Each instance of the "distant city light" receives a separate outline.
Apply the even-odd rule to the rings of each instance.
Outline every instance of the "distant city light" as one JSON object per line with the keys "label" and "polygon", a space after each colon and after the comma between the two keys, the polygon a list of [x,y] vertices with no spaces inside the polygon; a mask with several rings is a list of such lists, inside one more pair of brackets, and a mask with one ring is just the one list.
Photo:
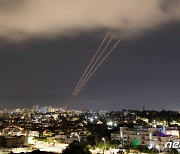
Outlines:
{"label": "distant city light", "polygon": [[95,120],[92,118],[90,118],[90,122],[93,122]]}
{"label": "distant city light", "polygon": [[113,122],[112,121],[108,121],[110,122],[107,122],[108,127],[109,126],[113,126]]}

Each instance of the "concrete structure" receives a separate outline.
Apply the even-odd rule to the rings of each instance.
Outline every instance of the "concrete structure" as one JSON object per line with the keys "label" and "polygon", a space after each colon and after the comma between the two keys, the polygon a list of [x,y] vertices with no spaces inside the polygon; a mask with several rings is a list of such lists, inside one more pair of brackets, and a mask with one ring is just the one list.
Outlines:
{"label": "concrete structure", "polygon": [[29,131],[29,135],[27,136],[32,137],[39,137],[39,132],[37,131]]}
{"label": "concrete structure", "polygon": [[166,151],[168,149],[165,149],[165,144],[168,142],[180,142],[180,131],[176,129],[172,130],[171,129],[157,128],[144,128],[140,127],[138,128],[134,128],[120,127],[120,131],[117,133],[112,133],[111,135],[111,139],[114,140],[123,140],[124,142],[133,143],[135,139],[138,141],[138,145],[144,145],[150,148],[154,148],[162,151]]}
{"label": "concrete structure", "polygon": [[16,136],[12,137],[0,137],[0,147],[9,148],[16,148],[24,146],[27,146],[28,145],[27,138],[26,136]]}

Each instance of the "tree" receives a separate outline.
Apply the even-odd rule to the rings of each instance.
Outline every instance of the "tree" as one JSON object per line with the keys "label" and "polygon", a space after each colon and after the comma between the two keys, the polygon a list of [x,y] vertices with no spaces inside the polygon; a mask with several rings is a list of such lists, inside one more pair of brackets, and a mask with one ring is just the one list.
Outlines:
{"label": "tree", "polygon": [[82,145],[77,141],[73,141],[72,143],[68,145],[68,147],[64,150],[63,150],[62,154],[91,154],[91,152],[89,150],[86,146]]}
{"label": "tree", "polygon": [[96,145],[95,138],[95,136],[91,135],[87,136],[88,145],[89,144],[92,146]]}
{"label": "tree", "polygon": [[172,148],[170,151],[171,154],[178,154],[178,151],[176,149]]}

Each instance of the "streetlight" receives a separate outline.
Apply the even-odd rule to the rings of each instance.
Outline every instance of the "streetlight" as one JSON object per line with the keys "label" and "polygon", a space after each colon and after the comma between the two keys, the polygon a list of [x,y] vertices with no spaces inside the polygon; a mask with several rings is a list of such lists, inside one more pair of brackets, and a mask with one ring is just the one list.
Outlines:
{"label": "streetlight", "polygon": [[105,152],[104,152],[106,150],[106,149],[105,142],[105,138],[103,136],[102,140],[104,141],[104,148],[105,150],[103,150],[103,152],[103,154],[107,153]]}

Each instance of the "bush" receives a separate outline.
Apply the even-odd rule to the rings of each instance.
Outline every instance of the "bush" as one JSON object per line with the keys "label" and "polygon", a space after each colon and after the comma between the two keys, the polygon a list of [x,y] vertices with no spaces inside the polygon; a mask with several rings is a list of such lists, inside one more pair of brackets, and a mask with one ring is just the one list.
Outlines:
{"label": "bush", "polygon": [[65,150],[63,150],[62,154],[91,154],[91,153],[87,147],[83,145],[82,145],[77,141],[75,141],[70,144],[68,146]]}

